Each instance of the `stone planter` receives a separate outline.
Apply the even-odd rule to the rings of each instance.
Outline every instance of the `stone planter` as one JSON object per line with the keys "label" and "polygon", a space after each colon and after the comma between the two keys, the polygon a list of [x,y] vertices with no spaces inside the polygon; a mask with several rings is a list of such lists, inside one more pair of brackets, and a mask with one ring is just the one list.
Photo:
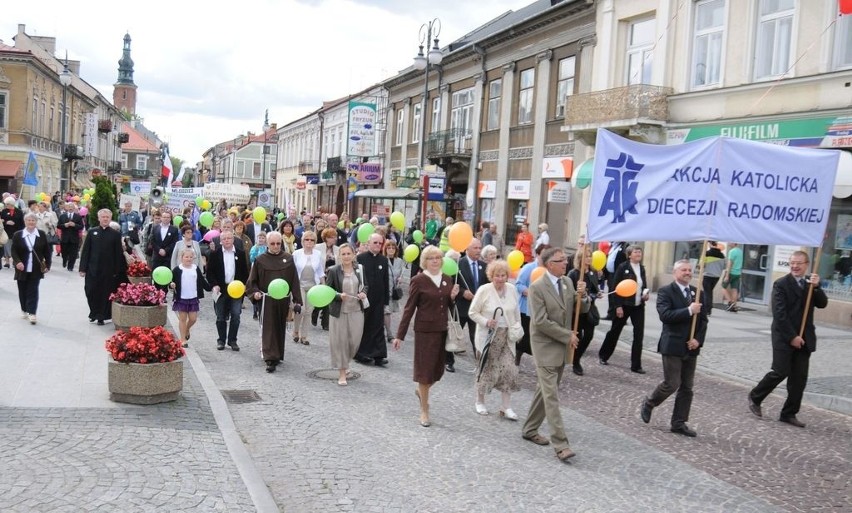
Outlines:
{"label": "stone planter", "polygon": [[132,284],[140,284],[138,283],[147,284],[152,284],[152,277],[150,276],[145,276],[141,277],[128,277],[129,282]]}
{"label": "stone planter", "polygon": [[110,360],[108,364],[108,384],[110,395],[110,400],[117,402],[147,405],[177,400],[183,384],[183,360],[176,360],[171,362],[142,364],[136,363],[122,363]]}
{"label": "stone planter", "polygon": [[120,304],[112,301],[112,318],[116,329],[127,329],[134,326],[145,327],[165,326],[167,319],[167,306],[164,304],[156,306],[135,306]]}

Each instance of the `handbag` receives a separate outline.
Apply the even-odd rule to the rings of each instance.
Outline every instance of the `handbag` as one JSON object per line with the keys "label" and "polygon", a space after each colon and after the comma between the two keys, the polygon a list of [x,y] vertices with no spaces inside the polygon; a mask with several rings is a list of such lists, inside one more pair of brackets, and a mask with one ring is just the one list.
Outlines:
{"label": "handbag", "polygon": [[593,326],[598,326],[600,322],[600,315],[599,311],[594,303],[592,303],[587,314],[589,322]]}
{"label": "handbag", "polygon": [[457,308],[453,307],[451,314],[448,320],[448,324],[447,335],[445,345],[445,350],[453,353],[465,351],[465,342],[467,337],[459,321]]}
{"label": "handbag", "polygon": [[0,228],[0,245],[5,245],[9,240],[8,234],[6,232],[5,228],[1,227]]}
{"label": "handbag", "polygon": [[[400,300],[403,296],[403,291],[401,287],[397,285],[392,287],[391,296],[392,300]],[[392,282],[396,282],[395,275],[393,271],[393,267],[389,265],[389,269],[391,274],[391,278]]]}

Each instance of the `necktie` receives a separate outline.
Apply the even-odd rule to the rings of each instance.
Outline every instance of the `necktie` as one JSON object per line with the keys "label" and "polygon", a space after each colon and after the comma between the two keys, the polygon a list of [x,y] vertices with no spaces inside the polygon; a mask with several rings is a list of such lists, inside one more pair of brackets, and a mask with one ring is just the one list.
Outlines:
{"label": "necktie", "polygon": [[806,285],[806,282],[804,278],[800,278],[799,281],[799,283],[800,287],[804,289]]}
{"label": "necktie", "polygon": [[478,288],[478,273],[477,262],[475,261],[471,261],[471,273],[473,277],[473,279],[474,293]]}
{"label": "necktie", "polygon": [[687,302],[687,303],[691,303],[692,301],[690,290],[687,286],[683,290],[684,296]]}
{"label": "necktie", "polygon": [[557,280],[555,284],[557,289],[558,294],[561,300],[564,302],[564,298],[563,291],[561,285],[561,281]]}

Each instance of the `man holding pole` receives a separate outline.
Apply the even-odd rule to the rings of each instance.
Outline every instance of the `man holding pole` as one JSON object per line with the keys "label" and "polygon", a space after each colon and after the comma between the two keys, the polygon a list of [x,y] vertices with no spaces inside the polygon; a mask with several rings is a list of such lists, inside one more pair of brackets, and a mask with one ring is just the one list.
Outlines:
{"label": "man holding pole", "polygon": [[774,282],[771,302],[773,318],[771,329],[773,355],[771,369],[749,394],[749,409],[755,416],[762,417],[761,403],[786,377],[788,396],[782,408],[779,420],[797,427],[805,428],[805,424],[796,418],[807,382],[810,354],[816,350],[816,336],[813,321],[814,307],[825,308],[828,302],[825,292],[820,288],[819,274],[813,273],[806,277],[809,261],[808,253],[801,251],[795,251],[789,261],[791,272]]}
{"label": "man holding pole", "polygon": [[702,304],[696,301],[696,290],[690,284],[692,277],[692,267],[689,260],[679,260],[673,266],[674,282],[658,291],[656,307],[663,326],[657,350],[662,356],[664,379],[656,388],[650,396],[643,399],[641,407],[641,418],[646,423],[650,422],[652,410],[659,405],[673,393],[677,392],[671,419],[671,432],[694,438],[698,434],[686,424],[689,414],[693,397],[693,387],[697,358],[705,339],[708,318]]}

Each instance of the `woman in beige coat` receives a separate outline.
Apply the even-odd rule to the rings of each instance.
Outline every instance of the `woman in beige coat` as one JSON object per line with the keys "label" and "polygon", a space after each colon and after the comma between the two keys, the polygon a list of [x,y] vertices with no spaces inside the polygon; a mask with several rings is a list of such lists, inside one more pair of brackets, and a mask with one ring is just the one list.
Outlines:
{"label": "woman in beige coat", "polygon": [[[518,416],[511,408],[511,393],[520,389],[518,382],[518,369],[514,362],[515,354],[515,344],[523,335],[519,309],[519,296],[515,287],[507,284],[510,272],[506,260],[495,260],[488,265],[486,273],[491,283],[480,286],[471,302],[468,315],[476,325],[475,345],[478,359],[475,406],[477,413],[487,415],[488,411],[485,405],[485,397],[494,387],[502,392],[502,402],[500,416],[510,420],[517,420]],[[486,344],[488,332],[495,329],[487,359],[483,364],[479,358]]]}

